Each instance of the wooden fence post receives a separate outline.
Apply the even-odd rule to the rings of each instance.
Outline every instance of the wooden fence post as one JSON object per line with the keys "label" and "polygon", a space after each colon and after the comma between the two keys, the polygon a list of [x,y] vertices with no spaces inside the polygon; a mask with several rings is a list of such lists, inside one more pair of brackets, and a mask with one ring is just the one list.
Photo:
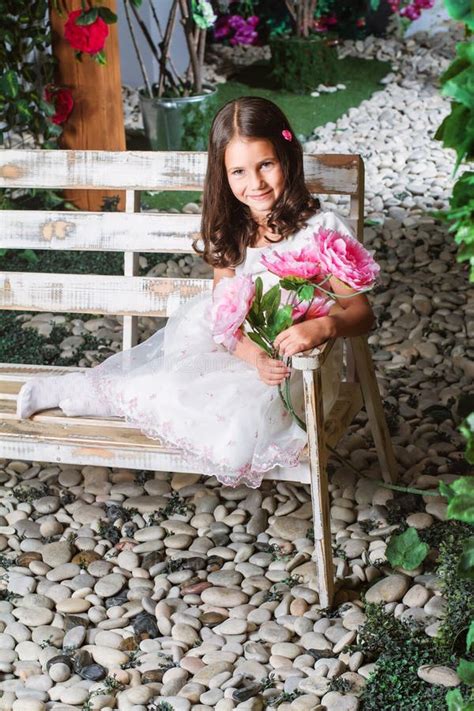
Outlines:
{"label": "wooden fence post", "polygon": [[[121,87],[120,59],[117,24],[109,25],[109,33],[105,45],[107,63],[104,67],[86,54],[82,54],[82,61],[77,60],[73,49],[64,38],[64,25],[67,18],[66,14],[60,15],[54,7],[54,2],[50,0],[50,16],[52,31],[53,53],[57,60],[57,66],[55,80],[58,85],[66,86],[72,90],[74,101],[73,111],[64,125],[64,129],[61,139],[61,149],[105,150],[118,151],[126,149]],[[119,197],[118,209],[123,210],[125,206],[125,191],[85,190],[65,190],[66,198],[82,210],[100,211],[105,198]],[[81,0],[63,0],[60,7],[65,8],[66,13],[81,8]],[[101,4],[116,13],[116,0],[102,0]]]}

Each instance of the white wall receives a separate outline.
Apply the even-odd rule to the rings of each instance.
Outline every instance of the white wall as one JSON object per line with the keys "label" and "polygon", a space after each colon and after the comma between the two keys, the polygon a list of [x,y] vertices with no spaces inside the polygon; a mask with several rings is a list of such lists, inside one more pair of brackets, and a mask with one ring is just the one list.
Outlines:
{"label": "white wall", "polygon": [[[122,83],[134,87],[142,86],[144,82],[131,39],[126,19],[122,0],[117,3]],[[176,23],[171,45],[170,55],[178,72],[183,72],[188,67],[188,54],[183,30],[179,21],[180,13],[178,8]],[[133,24],[136,30],[136,38],[143,57],[151,84],[156,82],[158,77],[157,64],[150,51],[140,28],[134,20],[133,15],[130,9]],[[159,35],[150,8],[150,0],[143,0],[142,5],[139,11],[154,40],[158,45]],[[163,32],[165,29],[168,15],[172,0],[151,0],[156,10]]]}

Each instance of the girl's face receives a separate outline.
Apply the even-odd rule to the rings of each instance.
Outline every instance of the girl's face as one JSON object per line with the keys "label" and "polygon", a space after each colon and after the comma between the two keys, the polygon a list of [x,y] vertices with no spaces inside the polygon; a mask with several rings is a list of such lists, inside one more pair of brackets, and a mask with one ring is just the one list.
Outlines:
{"label": "girl's face", "polygon": [[235,136],[226,147],[224,162],[229,185],[235,197],[242,203],[248,206],[253,217],[258,221],[266,216],[282,193],[284,188],[284,175],[273,145],[268,139],[245,139]]}

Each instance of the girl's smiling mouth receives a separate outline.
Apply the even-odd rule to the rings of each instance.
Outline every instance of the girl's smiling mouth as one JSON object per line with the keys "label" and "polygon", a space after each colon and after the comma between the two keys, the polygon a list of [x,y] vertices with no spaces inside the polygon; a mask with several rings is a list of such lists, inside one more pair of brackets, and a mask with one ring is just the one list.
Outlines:
{"label": "girl's smiling mouth", "polygon": [[248,196],[252,199],[256,199],[259,200],[269,196],[269,195],[272,191],[272,189],[270,189],[267,191],[259,195],[252,195]]}

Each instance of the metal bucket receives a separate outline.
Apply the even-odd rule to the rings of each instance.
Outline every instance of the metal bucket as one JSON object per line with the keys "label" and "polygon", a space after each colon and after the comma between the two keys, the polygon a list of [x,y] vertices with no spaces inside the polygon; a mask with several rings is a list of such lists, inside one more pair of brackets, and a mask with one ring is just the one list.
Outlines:
{"label": "metal bucket", "polygon": [[216,101],[217,89],[203,89],[203,94],[194,96],[173,98],[150,98],[139,92],[140,104],[143,118],[145,133],[148,139],[152,150],[207,150],[207,144],[210,125],[216,109]]}

